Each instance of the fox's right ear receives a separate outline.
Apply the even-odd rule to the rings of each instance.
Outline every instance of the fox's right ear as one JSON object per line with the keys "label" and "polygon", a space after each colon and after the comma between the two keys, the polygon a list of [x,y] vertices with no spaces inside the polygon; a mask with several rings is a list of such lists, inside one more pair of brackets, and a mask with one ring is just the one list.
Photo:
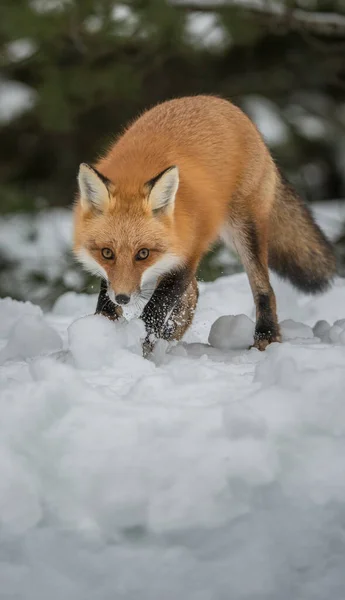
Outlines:
{"label": "fox's right ear", "polygon": [[80,201],[82,206],[85,210],[94,209],[101,212],[106,209],[109,203],[109,191],[110,181],[100,173],[96,169],[83,162],[80,166],[78,176],[78,183],[80,195]]}

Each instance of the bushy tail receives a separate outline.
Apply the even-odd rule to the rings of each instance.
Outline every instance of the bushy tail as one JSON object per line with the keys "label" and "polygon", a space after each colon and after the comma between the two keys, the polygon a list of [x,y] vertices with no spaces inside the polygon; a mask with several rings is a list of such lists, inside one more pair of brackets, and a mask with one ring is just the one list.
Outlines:
{"label": "bushy tail", "polygon": [[297,288],[305,293],[314,294],[324,291],[328,288],[336,272],[336,261],[332,246],[314,220],[309,210],[288,183],[281,179],[271,217],[269,243],[269,265],[278,275],[289,280]]}

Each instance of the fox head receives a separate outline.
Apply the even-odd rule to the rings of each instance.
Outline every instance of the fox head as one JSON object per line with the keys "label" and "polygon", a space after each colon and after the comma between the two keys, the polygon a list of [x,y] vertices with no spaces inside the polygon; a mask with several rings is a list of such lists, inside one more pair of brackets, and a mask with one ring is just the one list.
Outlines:
{"label": "fox head", "polygon": [[161,276],[181,264],[181,260],[178,255],[173,226],[175,197],[179,184],[179,175],[177,166],[171,166],[143,185],[133,189],[130,185],[118,185],[105,177],[94,168],[86,164],[81,164],[78,175],[79,195],[75,210],[75,235],[74,252],[78,260],[92,273],[98,275],[107,281],[110,299],[120,305],[128,304],[140,306],[150,298]]}

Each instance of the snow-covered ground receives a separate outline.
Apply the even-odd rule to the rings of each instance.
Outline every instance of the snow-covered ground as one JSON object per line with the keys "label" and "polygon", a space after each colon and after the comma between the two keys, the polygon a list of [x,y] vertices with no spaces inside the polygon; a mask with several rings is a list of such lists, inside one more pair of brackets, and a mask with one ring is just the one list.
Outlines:
{"label": "snow-covered ground", "polygon": [[345,282],[339,279],[328,293],[315,299],[297,295],[291,287],[273,278],[285,342],[272,345],[265,353],[247,349],[252,334],[253,304],[245,274],[239,274],[201,285],[201,297],[194,323],[183,344],[168,349],[162,341],[151,360],[143,359],[140,351],[141,321],[115,325],[101,317],[92,316],[96,297],[67,293],[59,299],[51,313],[43,315],[39,307],[4,299],[0,303],[0,598],[6,600],[287,600],[343,600],[345,596],[345,334],[345,318]]}

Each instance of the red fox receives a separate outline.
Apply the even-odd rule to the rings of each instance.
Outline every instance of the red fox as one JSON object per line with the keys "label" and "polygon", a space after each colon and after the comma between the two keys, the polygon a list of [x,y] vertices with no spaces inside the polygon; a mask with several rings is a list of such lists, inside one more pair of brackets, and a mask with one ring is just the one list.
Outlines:
{"label": "red fox", "polygon": [[241,110],[226,100],[211,96],[194,96],[166,101],[145,112],[124,132],[104,156],[93,166],[81,164],[78,177],[79,192],[75,207],[75,255],[88,269],[102,278],[101,290],[96,311],[114,319],[120,317],[123,304],[133,303],[142,308],[141,317],[146,325],[148,340],[156,338],[180,340],[191,323],[198,296],[195,275],[201,258],[218,238],[236,249],[248,276],[256,307],[255,347],[263,351],[268,343],[280,341],[275,298],[269,279],[269,267],[305,293],[318,293],[327,288],[336,272],[334,253],[330,244],[301,200],[281,176],[257,128]]}

